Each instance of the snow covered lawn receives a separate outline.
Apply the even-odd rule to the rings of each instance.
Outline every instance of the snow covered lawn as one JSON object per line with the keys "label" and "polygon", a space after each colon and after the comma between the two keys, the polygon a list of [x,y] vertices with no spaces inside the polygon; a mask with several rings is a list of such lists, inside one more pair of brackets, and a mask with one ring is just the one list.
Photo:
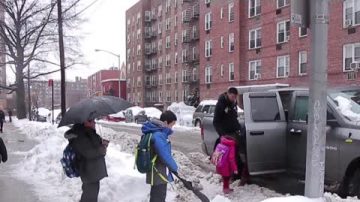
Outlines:
{"label": "snow covered lawn", "polygon": [[[81,192],[81,182],[79,178],[73,179],[67,178],[63,173],[61,165],[59,161],[62,155],[63,150],[67,143],[62,134],[68,129],[65,127],[59,129],[47,123],[30,122],[26,120],[15,120],[14,124],[18,127],[31,138],[36,139],[40,143],[28,152],[17,152],[18,155],[22,155],[25,159],[13,170],[14,176],[26,181],[34,186],[34,190],[39,196],[42,201],[63,202],[74,202],[79,200]],[[101,181],[101,185],[99,197],[99,202],[141,202],[149,200],[149,194],[150,186],[145,184],[145,176],[134,170],[134,159],[133,152],[138,140],[131,135],[114,131],[110,129],[99,127],[98,130],[101,136],[111,141],[107,154],[106,159],[109,177]],[[221,177],[213,173],[206,173],[192,162],[197,161],[208,162],[207,156],[197,153],[186,156],[182,152],[174,151],[174,156],[180,167],[180,175],[193,182],[194,186],[198,188],[212,200],[216,202],[226,202],[230,201],[249,202],[257,202],[274,197],[283,197],[283,196],[268,189],[255,185],[240,187],[235,186],[239,182],[235,182],[231,185],[235,190],[233,193],[224,197],[222,191]],[[196,197],[189,191],[185,189],[179,181],[175,181],[172,186],[168,185],[168,192],[167,201],[172,202],[189,202],[198,201]],[[317,202],[318,201],[297,197],[292,198],[279,198],[271,199],[266,202],[301,201]],[[326,201],[355,201],[350,199],[346,200],[342,200],[337,197],[330,194],[326,194]]]}

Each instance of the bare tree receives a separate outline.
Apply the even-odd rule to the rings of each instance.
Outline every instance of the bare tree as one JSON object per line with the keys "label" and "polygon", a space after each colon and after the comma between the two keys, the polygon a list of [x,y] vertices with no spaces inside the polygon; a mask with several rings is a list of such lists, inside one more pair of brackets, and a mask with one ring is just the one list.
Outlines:
{"label": "bare tree", "polygon": [[[4,10],[5,18],[0,20],[0,37],[3,41],[6,47],[6,51],[1,51],[0,54],[5,54],[8,59],[7,64],[13,64],[16,77],[15,85],[6,88],[16,92],[16,101],[17,115],[19,119],[26,118],[25,95],[24,80],[27,76],[24,72],[26,68],[31,62],[34,67],[30,78],[34,78],[55,72],[60,70],[54,70],[50,71],[44,66],[39,66],[39,64],[51,64],[56,65],[56,62],[52,62],[47,59],[50,53],[57,49],[58,36],[56,25],[57,27],[57,16],[55,11],[57,0],[2,0],[0,3],[0,9]],[[74,15],[67,11],[72,10],[81,1],[79,0],[70,0],[67,7],[63,10],[67,20],[71,21],[75,19]],[[71,50],[71,45],[67,47]]]}

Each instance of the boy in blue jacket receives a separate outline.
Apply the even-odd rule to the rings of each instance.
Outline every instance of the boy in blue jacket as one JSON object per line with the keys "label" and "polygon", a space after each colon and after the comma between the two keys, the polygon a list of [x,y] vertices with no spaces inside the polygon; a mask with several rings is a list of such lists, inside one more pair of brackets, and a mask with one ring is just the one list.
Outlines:
{"label": "boy in blue jacket", "polygon": [[177,173],[178,167],[175,161],[172,156],[171,151],[171,145],[170,141],[168,137],[173,133],[172,128],[175,124],[177,120],[176,115],[170,111],[166,111],[161,114],[160,119],[153,119],[147,122],[142,126],[142,130],[143,134],[147,134],[152,133],[151,143],[152,149],[151,159],[154,159],[154,169],[146,175],[146,182],[151,185],[150,202],[165,202],[167,189],[167,183],[173,181],[172,173]]}

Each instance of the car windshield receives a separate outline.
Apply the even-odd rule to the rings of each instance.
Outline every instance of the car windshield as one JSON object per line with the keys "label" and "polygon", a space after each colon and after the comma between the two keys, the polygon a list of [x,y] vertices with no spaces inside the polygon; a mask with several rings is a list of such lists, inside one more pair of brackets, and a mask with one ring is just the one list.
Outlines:
{"label": "car windshield", "polygon": [[333,99],[337,106],[337,110],[349,120],[349,121],[354,122],[358,125],[359,123],[360,125],[360,89],[355,90],[341,91],[330,93],[330,97]]}

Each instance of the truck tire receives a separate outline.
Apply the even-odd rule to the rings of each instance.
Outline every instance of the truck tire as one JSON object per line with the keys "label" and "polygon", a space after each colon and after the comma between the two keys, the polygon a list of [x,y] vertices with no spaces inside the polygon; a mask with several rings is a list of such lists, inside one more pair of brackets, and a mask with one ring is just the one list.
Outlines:
{"label": "truck tire", "polygon": [[344,177],[344,178],[339,188],[338,195],[342,198],[346,198],[347,196],[356,197],[360,199],[360,168],[356,168],[350,175]]}

